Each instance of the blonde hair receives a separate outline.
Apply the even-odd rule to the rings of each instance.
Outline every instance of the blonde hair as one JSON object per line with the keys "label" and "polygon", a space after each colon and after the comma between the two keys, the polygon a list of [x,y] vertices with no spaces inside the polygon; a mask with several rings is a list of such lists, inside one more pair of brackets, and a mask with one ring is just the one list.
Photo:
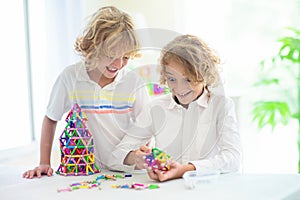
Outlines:
{"label": "blonde hair", "polygon": [[120,56],[125,53],[130,59],[134,58],[138,51],[139,47],[139,43],[135,32],[132,18],[126,13],[121,11],[115,7],[110,6],[100,8],[92,17],[90,21],[87,25],[83,34],[83,35],[77,38],[75,44],[75,49],[80,55],[84,57],[87,67],[90,70],[96,67],[96,62],[104,56],[114,58]]}
{"label": "blonde hair", "polygon": [[166,81],[166,67],[171,60],[175,62],[184,66],[186,75],[192,82],[196,84],[204,81],[207,91],[208,87],[216,84],[219,78],[218,68],[218,64],[220,64],[220,60],[208,46],[208,45],[197,37],[192,35],[182,35],[178,36],[164,47],[161,52],[160,61],[161,66],[160,77],[160,83],[165,85]]}

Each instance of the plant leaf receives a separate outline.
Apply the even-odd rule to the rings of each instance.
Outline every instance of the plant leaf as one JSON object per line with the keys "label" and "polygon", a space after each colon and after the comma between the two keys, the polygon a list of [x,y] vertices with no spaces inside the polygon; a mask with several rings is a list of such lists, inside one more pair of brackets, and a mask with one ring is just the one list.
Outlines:
{"label": "plant leaf", "polygon": [[288,105],[286,102],[272,101],[259,101],[254,103],[254,107],[252,111],[253,116],[252,120],[257,122],[257,124],[260,129],[268,125],[270,125],[273,131],[276,126],[280,123],[284,125],[287,125],[291,117],[291,113]]}
{"label": "plant leaf", "polygon": [[280,38],[278,41],[282,43],[282,45],[280,49],[278,54],[279,54],[282,59],[286,59],[291,61],[294,62],[300,62],[300,39],[292,37],[282,37],[284,38]]}
{"label": "plant leaf", "polygon": [[253,86],[260,86],[271,85],[273,84],[278,85],[279,83],[279,79],[275,78],[271,78],[273,79],[265,79],[259,80],[259,82],[254,83]]}

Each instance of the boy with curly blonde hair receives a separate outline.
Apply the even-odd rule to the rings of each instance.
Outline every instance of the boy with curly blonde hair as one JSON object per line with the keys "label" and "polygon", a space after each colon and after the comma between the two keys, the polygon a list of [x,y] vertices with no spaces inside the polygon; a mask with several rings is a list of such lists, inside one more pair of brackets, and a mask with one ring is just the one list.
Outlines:
{"label": "boy with curly blonde hair", "polygon": [[[56,127],[57,121],[61,120],[62,116],[71,109],[75,101],[87,115],[88,119],[88,127],[94,138],[95,158],[95,163],[103,168],[125,170],[112,160],[111,153],[117,144],[120,143],[125,134],[125,130],[135,120],[136,116],[140,113],[143,106],[148,100],[148,94],[146,89],[141,89],[143,84],[135,73],[131,73],[125,68],[130,58],[134,58],[137,54],[139,50],[139,42],[134,27],[132,19],[128,14],[112,6],[108,6],[101,8],[93,15],[82,36],[77,38],[75,45],[75,50],[82,56],[83,61],[70,66],[64,69],[57,79],[53,87],[46,113],[43,122],[41,134],[40,151],[40,162],[38,166],[31,170],[26,171],[23,175],[24,178],[40,177],[44,175],[50,176],[54,173],[50,163],[51,150]],[[127,155],[118,155],[121,157]]]}

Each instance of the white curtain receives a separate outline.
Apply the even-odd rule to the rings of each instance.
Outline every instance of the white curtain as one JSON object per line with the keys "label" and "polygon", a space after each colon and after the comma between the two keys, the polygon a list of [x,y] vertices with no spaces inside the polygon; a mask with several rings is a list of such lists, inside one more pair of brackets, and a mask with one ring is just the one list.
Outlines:
{"label": "white curtain", "polygon": [[34,112],[35,130],[36,140],[39,141],[42,121],[46,108],[51,90],[52,87],[59,73],[67,66],[79,60],[79,56],[74,52],[74,44],[76,37],[80,35],[83,30],[84,20],[84,0],[43,0],[37,1],[33,0],[29,0],[30,29],[32,64],[32,76]]}

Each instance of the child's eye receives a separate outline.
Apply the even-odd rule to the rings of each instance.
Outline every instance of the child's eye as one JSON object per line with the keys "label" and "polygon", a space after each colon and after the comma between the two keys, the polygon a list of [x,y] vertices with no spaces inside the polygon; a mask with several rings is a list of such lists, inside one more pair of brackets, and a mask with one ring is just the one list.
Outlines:
{"label": "child's eye", "polygon": [[167,79],[169,82],[173,82],[177,80],[176,79],[172,77],[167,77]]}
{"label": "child's eye", "polygon": [[186,78],[185,81],[186,82],[190,83],[192,81],[190,79]]}
{"label": "child's eye", "polygon": [[124,61],[125,60],[129,60],[129,56],[123,56]]}
{"label": "child's eye", "polygon": [[112,56],[106,56],[106,58],[110,60],[114,60],[116,58]]}

